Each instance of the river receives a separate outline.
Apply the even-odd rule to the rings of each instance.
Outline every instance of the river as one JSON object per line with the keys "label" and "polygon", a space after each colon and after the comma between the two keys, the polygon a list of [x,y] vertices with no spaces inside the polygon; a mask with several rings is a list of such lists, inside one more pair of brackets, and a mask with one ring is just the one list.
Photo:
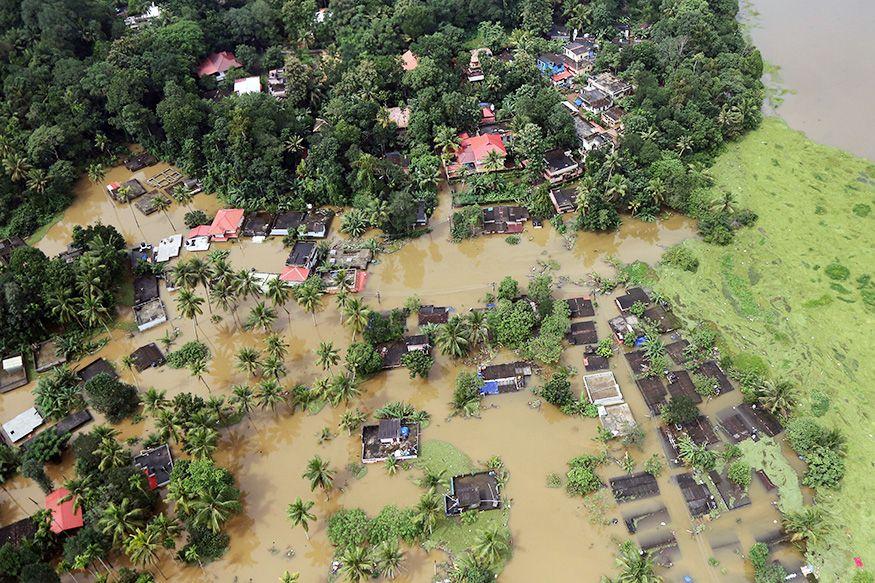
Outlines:
{"label": "river", "polygon": [[753,41],[769,64],[778,69],[767,76],[766,83],[783,89],[775,102],[777,114],[786,120],[790,126],[806,133],[812,140],[840,148],[875,161],[875,62],[875,37],[872,33],[875,22],[875,4],[869,0],[844,0],[840,2],[824,2],[820,0],[748,0],[742,11]]}

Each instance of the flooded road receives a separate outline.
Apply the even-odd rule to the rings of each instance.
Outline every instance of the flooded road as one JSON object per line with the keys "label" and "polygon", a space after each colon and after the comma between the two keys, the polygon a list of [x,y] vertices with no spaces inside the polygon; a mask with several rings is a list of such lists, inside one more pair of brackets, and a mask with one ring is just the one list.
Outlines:
{"label": "flooded road", "polygon": [[[364,383],[359,407],[369,412],[390,401],[405,400],[432,415],[423,439],[450,442],[478,463],[500,455],[511,478],[503,494],[509,505],[514,554],[499,580],[516,583],[536,581],[596,581],[601,574],[613,574],[616,542],[629,539],[621,514],[654,500],[615,505],[609,491],[603,491],[604,509],[595,513],[585,508],[583,500],[546,486],[549,473],[566,474],[568,460],[584,453],[598,454],[603,447],[594,440],[598,420],[566,416],[547,403],[533,409],[530,391],[485,398],[481,419],[450,418],[449,402],[457,372],[474,368],[438,355],[428,380],[410,380],[405,368],[383,373]],[[326,581],[333,550],[326,536],[326,518],[340,507],[360,507],[373,517],[385,505],[414,506],[421,494],[415,469],[389,476],[381,463],[369,466],[365,477],[354,478],[345,467],[360,458],[360,439],[337,429],[344,407],[326,407],[317,414],[258,411],[225,432],[215,460],[233,471],[243,493],[244,511],[226,525],[232,541],[225,557],[201,570],[166,559],[160,566],[172,581],[275,581],[286,570],[301,572],[303,582]],[[529,223],[519,245],[511,246],[500,236],[479,238],[456,245],[448,242],[449,196],[445,193],[432,222],[433,231],[390,254],[380,255],[363,295],[373,309],[385,310],[401,306],[414,293],[426,303],[452,306],[460,313],[482,305],[482,297],[507,274],[516,278],[524,288],[534,269],[553,264],[558,297],[569,298],[588,293],[587,273],[613,274],[607,259],[656,261],[666,247],[694,236],[694,225],[680,215],[651,224],[627,219],[618,233],[572,235],[573,247],[550,226],[535,230]],[[669,582],[690,574],[698,581],[745,581],[750,577],[740,556],[759,536],[779,529],[774,493],[767,493],[756,479],[751,487],[752,505],[707,523],[696,537],[680,491],[670,478],[681,470],[664,471],[658,482],[671,520],[656,526],[647,536],[675,533],[680,553],[672,569],[659,569]],[[234,367],[234,353],[242,346],[262,347],[264,334],[240,331],[229,313],[212,323],[206,310],[199,323],[213,353],[204,385],[186,371],[163,367],[134,374],[120,364],[121,359],[139,346],[158,340],[173,325],[182,331],[175,347],[195,337],[193,322],[176,317],[173,295],[160,289],[172,321],[154,329],[132,335],[119,329],[99,355],[115,363],[122,377],[140,387],[165,389],[170,397],[181,392],[230,395],[232,385],[252,381]],[[76,202],[37,245],[51,256],[67,246],[73,224],[100,221],[118,226],[130,243],[158,240],[182,229],[183,208],[173,205],[167,218],[160,213],[134,220],[128,207],[114,204],[99,185],[81,181]],[[284,384],[309,383],[325,374],[316,366],[314,351],[321,341],[331,340],[342,349],[350,343],[350,331],[341,325],[331,296],[326,296],[315,320],[292,304],[289,317],[280,309],[275,326],[289,344]],[[647,436],[641,449],[629,449],[639,471],[647,458],[663,450],[625,359],[617,354],[610,362],[627,402]],[[287,256],[277,238],[258,245],[246,240],[212,246],[230,250],[233,267],[278,272]],[[18,478],[6,486],[17,505],[5,503],[0,519],[4,525],[32,511],[43,495],[34,484]],[[436,563],[447,560],[441,551],[408,550],[400,582],[427,582],[434,576]],[[337,470],[336,490],[328,501],[301,477],[307,460],[318,453]],[[298,496],[315,501],[316,521],[307,540],[302,529],[290,527],[284,508]],[[5,419],[32,405],[31,385],[0,396],[0,418]],[[600,338],[609,335],[607,320],[619,313],[611,297],[599,297],[596,318]],[[145,436],[151,429],[149,421],[122,424],[122,436]],[[582,371],[583,347],[568,347],[562,362]],[[738,390],[702,407],[707,414],[738,402]],[[48,472],[57,480],[73,477],[69,451],[63,463]],[[220,206],[214,198],[201,194],[191,205],[211,212]],[[598,471],[604,481],[624,473],[618,463],[609,462]],[[114,168],[104,181],[129,179],[129,171]],[[320,443],[318,436],[328,427],[336,437]],[[620,459],[624,448],[615,443],[610,454]],[[576,394],[583,390],[580,375],[572,380]],[[237,309],[244,320],[252,300]],[[158,165],[143,171],[148,177],[165,167]],[[507,353],[496,363],[513,358]]]}
{"label": "flooded road", "polygon": [[875,106],[875,36],[871,33],[875,20],[875,3],[868,0],[844,0],[840,2],[824,2],[816,0],[748,0],[742,11],[754,43],[762,53],[764,60],[778,68],[776,78],[768,80],[768,84],[776,83],[787,91],[781,95],[777,113],[792,127],[806,133],[812,140],[840,148],[875,161]]}

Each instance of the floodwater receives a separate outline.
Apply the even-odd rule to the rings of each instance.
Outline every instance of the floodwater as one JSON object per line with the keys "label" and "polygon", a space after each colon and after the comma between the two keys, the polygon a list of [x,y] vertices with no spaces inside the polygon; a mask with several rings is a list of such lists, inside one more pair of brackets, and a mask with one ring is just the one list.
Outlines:
{"label": "floodwater", "polygon": [[766,82],[784,89],[777,111],[793,128],[804,131],[814,141],[838,147],[875,161],[875,107],[875,37],[871,34],[875,20],[875,3],[868,0],[844,0],[840,2],[825,2],[817,0],[749,0],[743,12],[754,43],[761,51],[765,60],[778,68],[777,74]]}
{"label": "floodwater", "polygon": [[[584,507],[582,500],[546,486],[548,473],[565,474],[567,460],[584,453],[598,453],[602,446],[593,441],[598,420],[566,417],[551,406],[529,407],[534,398],[529,391],[485,398],[481,419],[449,418],[449,402],[456,373],[466,367],[439,355],[428,380],[410,380],[404,369],[383,373],[364,383],[360,406],[368,412],[393,400],[405,400],[432,414],[423,438],[450,442],[478,462],[500,455],[511,475],[503,496],[509,505],[514,554],[499,580],[511,582],[597,580],[601,574],[612,574],[616,543],[629,538],[620,514],[654,502],[634,502],[617,509],[607,491],[603,521]],[[258,412],[225,431],[215,460],[233,471],[243,493],[244,511],[227,524],[232,541],[225,557],[201,570],[164,559],[161,566],[171,580],[212,581],[275,581],[284,570],[300,571],[303,581],[326,581],[333,550],[326,537],[326,518],[339,507],[360,507],[373,516],[386,504],[414,506],[422,492],[412,481],[419,473],[413,470],[389,477],[381,464],[370,465],[364,477],[356,479],[345,467],[360,458],[359,439],[339,431],[337,425],[344,408],[326,408],[316,415]],[[414,293],[425,302],[452,306],[461,313],[481,304],[482,299],[506,274],[516,277],[524,287],[536,267],[556,262],[559,298],[588,294],[587,273],[611,274],[607,257],[655,262],[666,247],[694,236],[694,225],[683,217],[671,216],[654,224],[627,220],[617,234],[578,234],[572,248],[550,225],[540,230],[528,225],[519,246],[508,245],[501,236],[482,238],[456,245],[448,241],[449,195],[442,193],[442,205],[432,220],[433,232],[381,257],[371,268],[365,297],[373,309],[399,308]],[[749,576],[732,542],[745,551],[759,536],[779,529],[773,497],[755,479],[751,488],[752,506],[722,515],[693,537],[693,525],[677,487],[669,479],[678,470],[665,472],[658,481],[671,521],[641,534],[640,542],[674,532],[681,550],[673,568],[660,571],[671,582],[690,574],[697,581],[745,581]],[[176,317],[174,298],[163,287],[161,292],[172,318],[169,323],[139,334],[115,330],[112,341],[97,355],[114,362],[122,376],[144,390],[151,386],[166,390],[170,397],[183,391],[229,395],[231,386],[248,380],[233,367],[233,355],[242,346],[262,346],[263,334],[239,331],[229,313],[213,324],[206,309],[199,325],[213,353],[205,386],[186,372],[163,367],[134,374],[120,366],[120,359],[143,344],[157,340],[173,325],[182,331],[176,346],[195,337],[193,322]],[[66,248],[73,225],[101,220],[119,227],[131,245],[142,240],[154,242],[171,234],[170,220],[180,229],[185,208],[172,207],[169,218],[160,213],[134,220],[129,208],[112,203],[100,185],[79,182],[76,202],[37,245],[51,256]],[[308,383],[322,375],[314,363],[314,348],[327,339],[344,348],[351,340],[329,295],[315,319],[292,305],[288,317],[281,309],[275,327],[290,345],[284,384]],[[615,356],[610,363],[636,418],[648,434],[642,450],[630,450],[639,471],[645,459],[663,451],[623,356]],[[278,239],[259,244],[246,241],[213,245],[230,250],[233,266],[279,272],[286,256]],[[43,496],[34,484],[19,478],[7,485],[11,497],[0,510],[0,525],[31,513]],[[447,560],[443,552],[409,548],[400,582],[430,582],[438,563]],[[310,490],[302,475],[307,460],[318,453],[339,472],[330,500]],[[284,508],[298,496],[316,501],[317,522],[311,527],[311,540],[287,522]],[[0,396],[0,416],[4,421],[32,404],[31,385]],[[611,297],[599,297],[596,318],[600,337],[610,334],[606,321],[617,313]],[[143,436],[151,429],[149,420],[137,424],[123,423],[122,436]],[[48,472],[57,480],[73,477],[69,452],[62,463]],[[582,347],[566,349],[562,362],[582,370]],[[708,413],[736,403],[737,391],[703,407]],[[215,199],[202,194],[192,204],[209,212],[219,206]],[[610,463],[598,470],[604,480],[624,473],[618,464]],[[131,173],[116,167],[104,181],[128,179]],[[336,437],[320,444],[318,436],[327,426]],[[148,177],[165,167],[158,165],[144,171]],[[611,456],[622,457],[622,448],[613,445]],[[582,389],[581,377],[574,378],[575,391]],[[238,309],[243,319],[248,310],[246,304]]]}

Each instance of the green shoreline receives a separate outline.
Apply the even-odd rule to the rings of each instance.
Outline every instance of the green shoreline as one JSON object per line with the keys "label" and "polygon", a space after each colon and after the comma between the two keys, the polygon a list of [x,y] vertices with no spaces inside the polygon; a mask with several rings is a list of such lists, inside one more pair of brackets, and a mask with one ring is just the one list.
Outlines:
{"label": "green shoreline", "polygon": [[719,247],[692,240],[685,243],[701,262],[696,274],[661,265],[655,288],[673,301],[684,320],[712,322],[720,329],[730,353],[763,356],[774,378],[789,378],[803,390],[802,410],[809,411],[814,388],[827,394],[832,405],[821,421],[842,429],[848,436],[847,473],[839,491],[818,492],[817,503],[827,508],[836,526],[828,537],[809,549],[808,557],[823,580],[843,580],[853,568],[852,557],[862,557],[864,564],[875,564],[875,543],[868,534],[875,525],[875,496],[867,478],[875,459],[875,425],[869,411],[875,395],[875,350],[867,342],[867,331],[875,327],[875,285],[871,282],[872,251],[875,247],[875,164],[832,147],[816,144],[775,117],[765,117],[761,127],[726,148],[710,171],[715,180],[714,197],[727,190],[735,194],[739,205],[756,211],[760,217],[755,227],[740,230],[731,246]]}

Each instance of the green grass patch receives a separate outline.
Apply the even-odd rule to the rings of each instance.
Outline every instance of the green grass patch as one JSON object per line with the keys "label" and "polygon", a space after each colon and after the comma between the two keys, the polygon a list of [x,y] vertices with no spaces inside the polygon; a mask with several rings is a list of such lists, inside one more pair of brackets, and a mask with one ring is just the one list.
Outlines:
{"label": "green grass patch", "polygon": [[53,216],[26,239],[27,244],[31,246],[35,246],[47,233],[50,229],[62,219],[64,215],[64,211],[60,211]]}
{"label": "green grass patch", "polygon": [[779,495],[778,506],[783,513],[800,510],[804,502],[798,476],[782,453],[780,445],[773,439],[765,436],[758,441],[747,439],[738,444],[745,462],[753,468],[764,472],[772,483],[777,487]]}
{"label": "green grass patch", "polygon": [[[837,529],[809,554],[822,580],[845,580],[852,556],[861,556],[864,562],[875,563],[875,492],[869,479],[875,462],[875,428],[871,403],[875,401],[875,346],[865,338],[875,315],[875,290],[863,275],[871,271],[871,249],[875,248],[875,230],[850,209],[875,200],[875,164],[835,149],[815,144],[776,118],[766,118],[760,128],[728,146],[710,171],[715,181],[713,198],[727,189],[735,195],[740,206],[752,209],[760,218],[754,227],[740,230],[731,245],[719,248],[696,241],[687,243],[700,261],[696,274],[662,266],[656,268],[660,277],[653,287],[665,297],[679,299],[678,313],[688,321],[712,321],[723,334],[727,350],[747,365],[759,366],[752,357],[761,358],[774,378],[786,378],[801,387],[805,403],[816,388],[829,388],[832,404],[821,420],[848,433],[847,474],[840,490],[820,493],[818,499],[844,528]],[[780,167],[772,166],[771,159],[780,159]]]}
{"label": "green grass patch", "polygon": [[[441,518],[429,540],[430,545],[440,546],[454,554],[461,554],[472,547],[480,532],[494,525],[508,526],[509,510],[506,506],[501,509],[479,512],[476,520],[465,525],[460,518]],[[419,467],[434,472],[445,471],[447,480],[456,475],[470,473],[479,469],[469,457],[450,443],[434,440],[424,441],[417,463]]]}

